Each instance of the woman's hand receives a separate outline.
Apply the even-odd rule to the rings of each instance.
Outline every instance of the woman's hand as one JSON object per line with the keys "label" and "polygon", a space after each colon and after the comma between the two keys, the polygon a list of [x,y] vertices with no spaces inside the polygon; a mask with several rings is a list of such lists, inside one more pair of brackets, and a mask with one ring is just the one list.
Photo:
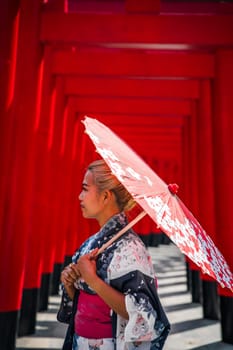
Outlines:
{"label": "woman's hand", "polygon": [[80,257],[78,260],[77,264],[75,264],[75,270],[79,272],[81,276],[87,284],[91,287],[96,278],[99,278],[96,273],[96,255],[98,251],[98,247],[91,252]]}
{"label": "woman's hand", "polygon": [[80,276],[80,275],[78,272],[78,270],[74,269],[74,263],[73,265],[72,263],[65,267],[61,274],[61,281],[63,284],[70,298],[73,299],[75,290],[74,283]]}

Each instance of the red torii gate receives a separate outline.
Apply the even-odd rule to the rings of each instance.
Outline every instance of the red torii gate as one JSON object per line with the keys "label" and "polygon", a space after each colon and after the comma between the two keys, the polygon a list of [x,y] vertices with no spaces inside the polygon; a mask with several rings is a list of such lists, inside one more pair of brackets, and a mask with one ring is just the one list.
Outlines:
{"label": "red torii gate", "polygon": [[[187,55],[182,53],[171,54],[167,55],[162,53],[157,54],[147,53],[127,52],[104,52],[103,48],[100,52],[92,51],[89,47],[86,51],[80,50],[76,51],[74,46],[70,52],[56,50],[54,57],[54,73],[61,74],[99,74],[104,77],[109,74],[114,77],[116,73],[123,79],[129,65],[131,75],[158,76],[164,77],[164,75],[173,76],[200,77],[206,78],[214,76],[214,62],[213,55],[207,54],[191,54]],[[140,101],[137,107],[134,99],[129,106],[130,99],[119,101],[103,97],[101,102],[101,96],[95,96],[95,98],[85,95],[84,98],[79,96],[75,99],[77,104],[77,110],[81,112],[84,110],[89,112],[104,113],[109,112],[108,105],[112,109],[116,106],[115,114],[123,108],[123,102],[127,103],[127,113],[133,113],[140,112]],[[192,111],[188,110],[175,109],[175,103],[170,104],[161,102],[157,105],[154,100],[152,104],[158,113],[180,113],[184,112],[185,115],[190,115]],[[148,101],[145,101],[145,105],[143,105],[142,109],[144,113],[148,113]],[[184,101],[177,100],[177,105],[182,107]],[[90,57],[94,59],[94,64],[89,63]],[[68,64],[65,66],[61,64],[63,60]],[[143,56],[147,64],[145,65],[142,59]],[[120,62],[115,70],[116,62]],[[196,64],[192,61],[194,57],[196,61]],[[169,80],[171,88],[173,82]],[[180,67],[180,59],[183,64]],[[106,66],[107,62],[109,63],[106,71]],[[195,65],[199,69],[193,69]],[[194,199],[192,197],[192,203],[195,203]],[[82,95],[79,88],[79,95]],[[132,67],[129,62],[133,62]],[[198,267],[193,266],[191,266],[196,269]],[[199,60],[197,64],[197,56]],[[96,88],[96,95],[98,93]],[[150,97],[150,90],[148,94]],[[172,111],[168,108],[171,107]]]}
{"label": "red torii gate", "polygon": [[[128,57],[133,57],[130,52],[118,57],[124,57],[129,67],[129,72],[136,72],[140,63],[139,55],[146,63],[145,70],[149,61],[156,56],[161,57],[152,69],[147,71],[149,77],[152,72],[159,77],[181,78],[188,75],[196,79],[200,78],[200,67],[202,67],[205,81],[200,83],[200,97],[193,101],[189,117],[184,119],[184,129],[191,138],[191,144],[186,135],[182,141],[187,148],[187,153],[184,157],[187,170],[186,175],[193,176],[193,189],[197,189],[200,197],[201,192],[196,183],[208,186],[210,197],[203,198],[198,207],[203,209],[203,223],[210,218],[210,225],[213,225],[213,218],[206,213],[205,206],[211,197],[212,186],[197,173],[196,166],[202,163],[202,169],[210,175],[209,181],[212,181],[211,147],[207,147],[212,136],[206,134],[205,130],[201,129],[202,135],[194,131],[201,123],[209,127],[212,120],[213,132],[216,136],[214,146],[214,166],[216,170],[214,186],[215,194],[214,203],[217,207],[216,227],[222,234],[222,250],[231,266],[231,216],[222,203],[229,203],[232,196],[231,186],[232,170],[231,154],[232,140],[230,132],[233,123],[230,118],[232,111],[232,103],[231,83],[233,73],[229,64],[232,60],[232,15],[193,16],[189,15],[168,15],[150,16],[138,14],[129,16],[124,14],[109,16],[100,14],[92,15],[78,14],[46,13],[42,14],[42,23],[39,22],[39,1],[32,4],[22,0],[20,4],[22,11],[14,30],[17,51],[13,51],[13,57],[17,58],[15,74],[11,80],[11,89],[7,95],[7,87],[4,86],[4,93],[11,108],[3,112],[11,117],[2,119],[3,147],[5,154],[0,155],[8,181],[3,177],[1,198],[2,208],[7,212],[1,211],[1,223],[3,228],[1,252],[2,264],[10,252],[5,248],[11,243],[13,258],[7,266],[13,275],[14,295],[6,298],[10,285],[1,289],[1,299],[4,303],[0,308],[2,318],[1,333],[8,334],[5,329],[6,317],[10,320],[9,325],[15,325],[15,316],[20,306],[24,266],[24,252],[28,252],[26,245],[27,238],[33,234],[28,226],[27,219],[32,212],[34,218],[33,228],[41,218],[32,207],[32,197],[36,204],[44,201],[35,190],[39,185],[44,195],[48,193],[53,194],[57,184],[61,184],[65,177],[64,173],[60,173],[58,182],[53,184],[53,189],[48,189],[57,173],[51,168],[51,162],[61,170],[61,164],[69,164],[69,157],[75,154],[69,152],[68,136],[63,144],[62,130],[64,126],[65,96],[62,78],[56,77],[54,90],[50,88],[51,72],[55,77],[57,72],[49,70],[46,61],[41,73],[46,82],[43,86],[42,96],[48,103],[40,106],[40,98],[36,93],[38,81],[37,76],[39,69],[41,43],[47,47],[56,41],[58,52],[52,48],[52,54],[68,54],[59,46],[63,43],[101,43],[102,49],[112,50],[111,44],[130,43],[136,44],[139,42],[158,45],[163,44],[185,45],[182,50],[197,48],[217,49],[217,53],[205,54],[204,61],[198,59],[202,54],[193,55],[188,51],[179,54],[180,59],[174,59],[177,67],[171,68],[171,53],[161,53],[148,58],[143,54],[134,52],[138,60],[134,67]],[[220,295],[226,295],[221,300],[224,310],[222,324],[232,312],[232,294],[227,297],[227,291],[220,290]],[[17,141],[17,156],[15,160],[10,147],[12,130]],[[67,135],[73,134],[71,125],[75,126],[75,114],[79,112],[77,108],[74,113],[66,112],[74,118],[68,121]],[[39,167],[35,165],[35,159],[42,161],[48,171],[37,173]],[[214,80],[215,101],[209,97],[210,87],[210,79]],[[208,165],[202,160],[196,160],[197,150],[205,153]],[[99,52],[94,56],[98,65],[93,68],[105,70],[97,58]],[[127,74],[127,66],[123,64],[118,72]],[[5,56],[10,57],[9,47],[3,46]],[[6,83],[9,79],[7,69],[3,76]],[[42,25],[40,40],[37,33],[40,23]],[[13,10],[9,26],[13,24],[15,14]],[[47,174],[50,178],[40,181],[39,177]],[[211,119],[206,119],[206,111],[215,117]],[[232,337],[224,332],[223,337],[228,341]],[[213,104],[217,112],[207,110]],[[109,65],[111,73],[114,74],[114,65]],[[58,154],[64,155],[66,149],[66,158],[59,158]],[[160,105],[162,114],[167,107]],[[12,199],[9,209],[5,204]],[[13,125],[24,125],[20,128],[13,128]],[[4,281],[4,275],[2,270],[0,280]],[[19,256],[15,247],[22,250]],[[117,62],[111,52],[112,62]],[[89,66],[79,61],[83,68]],[[7,183],[18,186],[5,187]],[[28,148],[30,142],[33,146],[29,152]],[[14,71],[13,59],[10,70]],[[89,54],[84,51],[83,59]],[[43,150],[49,154],[43,157]],[[22,87],[24,79],[28,83]],[[188,66],[189,58],[193,65]],[[34,185],[32,175],[36,176]],[[43,264],[46,257],[42,254]],[[52,212],[58,214],[58,208]],[[219,49],[224,44],[225,50]],[[15,233],[12,241],[11,232]],[[39,132],[32,133],[33,128]],[[228,95],[224,94],[227,87]],[[46,57],[51,60],[49,53]],[[191,160],[189,154],[195,158]],[[35,29],[29,32],[28,28]],[[91,64],[90,57],[87,63]],[[54,129],[50,126],[54,123]],[[208,142],[204,141],[208,137]]]}
{"label": "red torii gate", "polygon": [[[72,69],[72,68],[71,67],[71,69]],[[74,73],[74,72],[73,71],[73,73]],[[79,107],[80,107],[80,106],[79,105]],[[77,106],[77,108],[78,108],[78,107]],[[173,111],[174,113],[174,110]]]}

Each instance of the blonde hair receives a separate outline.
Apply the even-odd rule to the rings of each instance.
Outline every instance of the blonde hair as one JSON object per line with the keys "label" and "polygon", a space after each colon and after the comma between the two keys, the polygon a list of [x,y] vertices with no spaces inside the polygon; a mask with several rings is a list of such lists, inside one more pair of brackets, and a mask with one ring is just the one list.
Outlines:
{"label": "blonde hair", "polygon": [[131,195],[111,171],[110,169],[104,160],[100,159],[93,162],[87,167],[87,170],[91,171],[93,175],[94,182],[100,192],[104,190],[108,190],[113,192],[115,196],[116,200],[118,206],[121,211],[128,211],[134,207],[136,203]]}

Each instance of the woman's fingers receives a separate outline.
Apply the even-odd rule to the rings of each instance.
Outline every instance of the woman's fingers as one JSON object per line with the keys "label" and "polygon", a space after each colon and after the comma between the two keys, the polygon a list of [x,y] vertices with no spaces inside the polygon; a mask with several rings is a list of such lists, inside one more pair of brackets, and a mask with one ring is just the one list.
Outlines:
{"label": "woman's fingers", "polygon": [[89,253],[90,255],[90,259],[92,260],[97,258],[98,256],[98,250],[100,249],[96,248],[94,249]]}
{"label": "woman's fingers", "polygon": [[89,280],[91,280],[96,277],[96,269],[95,252],[91,253],[89,253],[80,257],[77,263],[77,268],[81,275],[82,279],[84,279],[87,284],[88,284]]}
{"label": "woman's fingers", "polygon": [[[65,283],[73,283],[78,279],[81,277],[81,271],[85,274],[86,271],[90,269],[89,263],[93,260],[96,260],[98,253],[98,248],[95,248],[89,253],[80,257],[77,263],[71,263],[67,266],[65,268],[62,273],[61,278],[62,282]],[[93,265],[92,268],[93,270]]]}
{"label": "woman's fingers", "polygon": [[77,266],[78,265],[73,263],[69,265],[71,270],[72,270],[73,275],[75,276],[75,279],[79,278],[81,275],[77,267]]}
{"label": "woman's fingers", "polygon": [[62,271],[61,276],[61,281],[64,283],[74,283],[77,279],[78,278],[80,277],[74,269],[73,266],[68,266]]}

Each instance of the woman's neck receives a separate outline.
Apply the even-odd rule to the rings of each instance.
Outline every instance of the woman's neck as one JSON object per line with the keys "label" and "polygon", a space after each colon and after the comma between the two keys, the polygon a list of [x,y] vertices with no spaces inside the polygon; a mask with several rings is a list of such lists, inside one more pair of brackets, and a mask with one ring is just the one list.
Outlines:
{"label": "woman's neck", "polygon": [[102,217],[98,219],[98,222],[101,228],[114,216],[120,213],[120,211],[118,208],[113,211],[110,212],[112,213],[105,213],[107,214]]}

